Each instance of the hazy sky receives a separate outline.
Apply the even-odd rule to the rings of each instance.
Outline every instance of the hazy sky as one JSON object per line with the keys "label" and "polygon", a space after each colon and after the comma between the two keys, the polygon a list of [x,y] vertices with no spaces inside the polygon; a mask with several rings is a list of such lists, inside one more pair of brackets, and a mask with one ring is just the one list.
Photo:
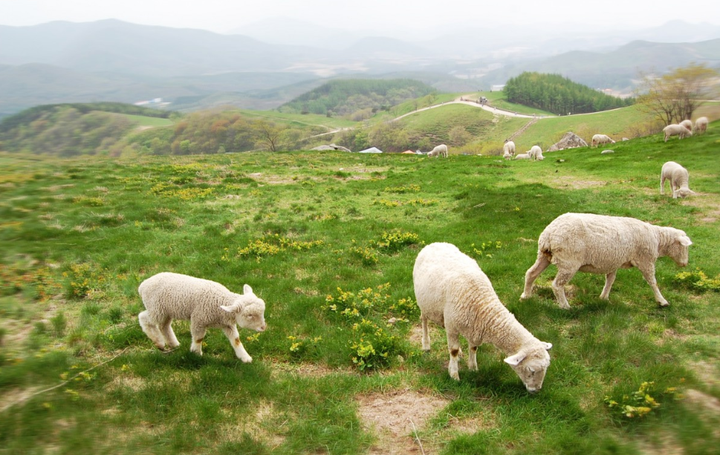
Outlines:
{"label": "hazy sky", "polygon": [[551,2],[538,0],[498,0],[494,1],[460,0],[431,1],[427,0],[0,0],[0,25],[22,26],[38,24],[58,20],[85,22],[111,18],[139,24],[204,29],[222,33],[263,19],[282,16],[349,30],[419,30],[472,23],[482,26],[483,22],[516,24],[541,23],[554,24],[568,22],[579,24],[602,24],[627,28],[634,25],[638,27],[655,26],[677,18],[691,23],[708,22],[720,26],[720,0],[694,0],[687,2],[675,0],[556,0]]}

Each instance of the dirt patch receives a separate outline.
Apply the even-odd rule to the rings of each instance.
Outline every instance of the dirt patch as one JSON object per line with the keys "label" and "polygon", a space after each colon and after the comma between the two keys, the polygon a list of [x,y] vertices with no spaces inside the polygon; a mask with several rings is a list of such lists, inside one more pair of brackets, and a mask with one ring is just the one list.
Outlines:
{"label": "dirt patch", "polygon": [[684,451],[683,447],[679,445],[675,438],[671,435],[665,434],[657,437],[657,438],[654,442],[646,441],[639,441],[638,446],[639,452],[644,455],[683,455]]}
{"label": "dirt patch", "polygon": [[686,402],[696,408],[701,408],[708,412],[716,415],[720,415],[720,400],[712,396],[693,389],[689,389],[685,391]]}
{"label": "dirt patch", "polygon": [[558,176],[546,182],[551,186],[557,188],[566,188],[581,189],[605,186],[609,183],[607,181],[585,180],[578,179],[574,177],[568,176]]}
{"label": "dirt patch", "polygon": [[720,380],[716,373],[716,369],[715,365],[705,361],[690,362],[688,365],[701,381],[711,387],[716,386],[720,384]]}
{"label": "dirt patch", "polygon": [[410,390],[401,390],[388,393],[364,395],[357,397],[358,411],[363,427],[368,431],[374,432],[378,439],[369,452],[375,454],[403,454],[436,453],[435,448],[424,444],[422,449],[416,433],[421,431],[432,417],[436,416],[450,401],[441,397]]}
{"label": "dirt patch", "polygon": [[24,403],[28,399],[38,390],[37,388],[23,389],[15,388],[3,393],[0,397],[0,412],[4,411],[8,409],[16,404]]}
{"label": "dirt patch", "polygon": [[322,364],[304,363],[272,362],[272,375],[276,377],[279,373],[292,374],[305,377],[314,378],[340,374],[354,374],[354,370],[347,368],[332,368]]}

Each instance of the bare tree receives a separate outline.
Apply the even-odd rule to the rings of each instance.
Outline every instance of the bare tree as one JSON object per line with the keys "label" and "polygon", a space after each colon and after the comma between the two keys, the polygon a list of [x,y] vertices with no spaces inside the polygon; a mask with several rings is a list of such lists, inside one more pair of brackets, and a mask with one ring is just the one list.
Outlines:
{"label": "bare tree", "polygon": [[637,102],[641,107],[655,116],[658,120],[664,124],[678,123],[685,119],[691,119],[694,111],[708,99],[714,80],[720,75],[716,70],[709,68],[704,64],[698,64],[692,63],[686,67],[678,68],[665,75],[659,77],[649,74],[641,74],[642,82],[637,92]]}

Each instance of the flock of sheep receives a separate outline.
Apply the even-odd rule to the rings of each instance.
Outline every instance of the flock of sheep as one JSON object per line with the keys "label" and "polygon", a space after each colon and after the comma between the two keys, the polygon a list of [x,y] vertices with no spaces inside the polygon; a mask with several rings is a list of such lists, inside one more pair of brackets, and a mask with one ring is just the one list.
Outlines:
{"label": "flock of sheep", "polygon": [[[552,344],[538,340],[510,313],[497,296],[490,281],[475,261],[450,243],[433,243],[424,247],[417,256],[413,270],[414,291],[421,314],[423,351],[430,351],[428,321],[433,322],[445,328],[450,359],[447,372],[454,379],[459,381],[458,358],[461,353],[459,337],[463,336],[469,344],[468,368],[477,371],[476,349],[483,343],[490,343],[507,355],[504,361],[514,370],[531,394],[541,389],[550,360],[548,352]],[[633,218],[580,213],[564,213],[551,222],[539,235],[536,262],[527,270],[521,300],[532,297],[534,280],[552,263],[558,268],[551,287],[559,306],[564,309],[570,308],[563,288],[578,271],[605,275],[606,279],[600,298],[608,299],[618,269],[637,267],[653,291],[655,299],[661,307],[669,305],[657,286],[655,264],[658,257],[669,257],[682,268],[688,264],[688,250],[692,242],[684,231],[670,227],[657,226]],[[176,273],[162,272],[140,283],[138,291],[146,309],[137,316],[142,329],[159,350],[174,349],[180,345],[171,327],[172,319],[189,320],[192,339],[190,350],[202,356],[202,344],[207,328],[222,328],[238,358],[245,363],[252,361],[239,338],[237,327],[265,331],[265,304],[246,283],[242,294],[233,293],[219,283]],[[661,195],[666,180],[670,181],[673,198],[695,194],[688,188],[688,171],[677,163],[671,161],[664,164],[661,171]],[[667,141],[668,133],[682,127],[680,138],[691,135],[693,126],[684,122],[664,129]],[[514,158],[543,160],[541,147],[534,146],[529,152]],[[441,145],[430,151],[427,156],[447,156],[447,146]],[[695,122],[695,132],[705,132],[708,120],[703,117]],[[605,135],[596,135],[592,140],[594,146],[614,140]],[[515,154],[515,143],[506,140],[504,154]]]}

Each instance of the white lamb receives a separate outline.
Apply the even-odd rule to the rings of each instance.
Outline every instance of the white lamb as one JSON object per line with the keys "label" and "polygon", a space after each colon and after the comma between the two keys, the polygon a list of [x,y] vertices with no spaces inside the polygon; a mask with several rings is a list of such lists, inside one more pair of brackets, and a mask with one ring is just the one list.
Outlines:
{"label": "white lamb", "polygon": [[668,138],[672,136],[677,135],[680,140],[688,136],[692,136],[692,131],[679,124],[671,124],[663,128],[664,137],[664,141],[667,142]]}
{"label": "white lamb", "polygon": [[172,350],[180,345],[170,325],[173,319],[190,320],[190,329],[192,337],[191,351],[202,356],[202,342],[208,327],[220,327],[229,340],[238,358],[247,363],[253,361],[240,340],[236,324],[241,327],[262,332],[266,329],[264,317],[265,302],[256,296],[249,285],[244,285],[244,294],[233,293],[221,284],[212,281],[175,273],[163,272],[150,277],[140,284],[138,291],[146,308],[138,317],[142,329],[160,350],[164,350],[167,346]]}
{"label": "white lamb", "polygon": [[681,197],[682,198],[695,194],[695,192],[689,189],[689,174],[686,168],[675,162],[669,161],[662,166],[661,172],[660,193],[664,195],[664,185],[666,180],[670,181],[673,198]]}
{"label": "white lamb", "polygon": [[540,390],[551,359],[547,351],[553,346],[549,343],[541,342],[519,323],[498,298],[489,279],[474,260],[461,252],[454,245],[446,243],[432,243],[421,250],[415,262],[413,276],[416,299],[421,311],[422,334],[422,350],[429,351],[431,347],[428,329],[428,320],[445,327],[450,358],[448,372],[453,379],[459,380],[458,367],[458,357],[461,352],[459,340],[461,334],[469,343],[468,367],[472,370],[478,370],[476,355],[478,346],[488,341],[507,355],[504,361],[510,365],[523,382],[531,394]]}
{"label": "white lamb", "polygon": [[504,157],[506,155],[510,155],[511,157],[515,154],[516,150],[516,147],[514,142],[509,140],[506,140],[503,146]]}
{"label": "white lamb", "polygon": [[708,124],[708,118],[706,117],[698,117],[700,118],[696,119],[695,126],[695,132],[699,134],[706,132]]}
{"label": "white lamb", "polygon": [[542,149],[539,146],[535,145],[527,152],[533,160],[544,160],[544,157],[542,153]]}
{"label": "white lamb", "polygon": [[515,160],[532,159],[532,158],[529,153],[525,153],[523,154],[516,154],[514,158]]}
{"label": "white lamb", "polygon": [[662,306],[668,306],[667,302],[658,289],[655,277],[655,263],[658,257],[669,256],[682,268],[688,263],[688,248],[692,243],[689,237],[681,230],[670,227],[656,226],[633,218],[590,214],[586,213],[566,213],[553,220],[543,231],[538,240],[538,251],[536,263],[526,271],[524,291],[520,299],[529,298],[532,294],[534,281],[551,263],[557,266],[558,272],[552,284],[552,289],[561,308],[570,309],[564,290],[564,285],[570,281],[577,271],[581,271],[606,275],[606,283],[599,298],[607,300],[618,269],[637,267],[653,290],[657,302]]}
{"label": "white lamb", "polygon": [[591,147],[595,147],[602,144],[616,143],[613,139],[608,136],[604,134],[596,134],[592,137],[591,146]]}
{"label": "white lamb", "polygon": [[504,152],[503,154],[503,158],[506,160],[510,160],[513,159],[513,155],[507,152]]}
{"label": "white lamb", "polygon": [[691,131],[693,130],[693,124],[691,120],[690,119],[686,119],[682,121],[678,124],[680,125]]}
{"label": "white lamb", "polygon": [[429,157],[435,157],[442,156],[446,158],[448,157],[448,149],[446,145],[445,144],[441,144],[437,146],[426,155]]}

